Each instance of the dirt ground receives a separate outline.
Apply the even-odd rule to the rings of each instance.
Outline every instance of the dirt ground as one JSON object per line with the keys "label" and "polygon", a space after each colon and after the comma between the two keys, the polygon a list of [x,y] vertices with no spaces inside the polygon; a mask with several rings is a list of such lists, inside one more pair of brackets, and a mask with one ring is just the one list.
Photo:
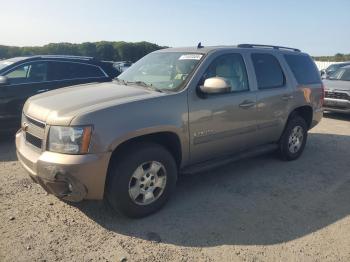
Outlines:
{"label": "dirt ground", "polygon": [[318,126],[310,131],[308,143],[303,155],[299,160],[292,162],[282,162],[272,154],[237,162],[212,171],[180,178],[176,193],[166,207],[157,213],[144,219],[132,220],[114,214],[101,202],[87,202],[71,205],[46,194],[42,188],[31,181],[17,162],[12,138],[3,137],[0,145],[0,261],[264,261],[350,261],[350,116],[328,115]]}

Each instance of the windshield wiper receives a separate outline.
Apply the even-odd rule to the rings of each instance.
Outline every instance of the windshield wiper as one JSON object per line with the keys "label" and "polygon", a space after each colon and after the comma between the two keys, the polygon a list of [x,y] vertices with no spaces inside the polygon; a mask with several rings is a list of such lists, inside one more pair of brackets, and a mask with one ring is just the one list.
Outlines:
{"label": "windshield wiper", "polygon": [[152,87],[152,84],[147,84],[146,82],[140,81],[126,81],[127,84],[132,84],[144,87]]}
{"label": "windshield wiper", "polygon": [[164,91],[160,89],[155,87],[151,84],[147,84],[146,82],[140,81],[126,81],[126,84],[136,85],[139,86],[144,87],[151,90],[159,92],[163,92]]}
{"label": "windshield wiper", "polygon": [[151,84],[147,84],[146,82],[140,81],[128,81],[121,79],[117,77],[113,79],[121,84],[126,86],[129,85],[135,85],[143,87],[148,89],[151,90],[159,92],[166,92],[163,90],[155,87]]}
{"label": "windshield wiper", "polygon": [[119,77],[115,77],[114,80],[118,82],[118,83],[123,85],[127,85],[127,81],[126,81],[122,79],[117,78]]}

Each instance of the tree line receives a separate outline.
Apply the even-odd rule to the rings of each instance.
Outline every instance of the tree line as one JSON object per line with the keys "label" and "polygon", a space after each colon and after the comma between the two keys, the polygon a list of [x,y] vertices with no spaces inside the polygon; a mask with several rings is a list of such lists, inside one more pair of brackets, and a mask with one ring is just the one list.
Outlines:
{"label": "tree line", "polygon": [[103,41],[99,42],[87,42],[79,44],[65,43],[52,43],[42,46],[24,47],[8,46],[0,45],[0,59],[22,56],[39,55],[73,55],[94,57],[98,59],[112,61],[130,61],[134,62],[149,53],[165,47],[152,43],[146,42],[136,42],[136,43],[120,41],[116,42]]}
{"label": "tree line", "polygon": [[313,58],[317,61],[324,61],[337,62],[350,61],[350,54],[345,54],[337,53],[336,55],[332,56],[321,56],[315,57]]}
{"label": "tree line", "polygon": [[[21,47],[0,45],[0,59],[22,56],[39,55],[71,55],[95,57],[97,59],[113,61],[130,61],[134,62],[149,53],[167,47],[163,46],[160,46],[156,44],[143,41],[134,43],[121,41],[114,42],[106,41],[101,41],[99,42],[87,42],[79,44],[65,43],[52,43],[42,46]],[[333,62],[350,61],[350,54],[343,54],[339,53],[333,56],[318,56],[313,58],[318,61],[331,61]]]}

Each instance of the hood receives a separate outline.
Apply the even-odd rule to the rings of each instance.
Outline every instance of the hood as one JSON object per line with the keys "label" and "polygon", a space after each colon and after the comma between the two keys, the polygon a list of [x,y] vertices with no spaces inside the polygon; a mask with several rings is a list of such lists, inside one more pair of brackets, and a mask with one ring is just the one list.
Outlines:
{"label": "hood", "polygon": [[47,124],[62,125],[67,125],[77,116],[85,113],[103,109],[121,104],[143,99],[164,95],[165,94],[132,86],[119,85],[115,82],[109,82],[107,83],[99,83],[87,84],[63,88],[37,95],[28,99],[24,106],[23,112],[28,116],[47,123]]}
{"label": "hood", "polygon": [[334,80],[323,80],[324,86],[325,86],[325,90],[329,90],[334,91],[338,90],[341,91],[349,91],[350,93],[350,81]]}

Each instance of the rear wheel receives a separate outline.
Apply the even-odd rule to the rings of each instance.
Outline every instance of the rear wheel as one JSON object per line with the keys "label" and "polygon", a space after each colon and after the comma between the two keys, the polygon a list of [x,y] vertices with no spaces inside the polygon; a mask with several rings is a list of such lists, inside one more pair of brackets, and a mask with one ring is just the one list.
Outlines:
{"label": "rear wheel", "polygon": [[279,145],[279,151],[282,159],[290,161],[299,158],[303,151],[307,140],[307,125],[304,119],[297,115],[289,120],[280,140]]}
{"label": "rear wheel", "polygon": [[116,159],[109,171],[110,172],[106,192],[106,197],[112,208],[130,217],[142,217],[150,214],[156,211],[162,207],[168,199],[175,187],[177,176],[177,167],[173,157],[162,145],[144,143],[139,145],[133,146],[128,150],[122,153],[120,159]]}

